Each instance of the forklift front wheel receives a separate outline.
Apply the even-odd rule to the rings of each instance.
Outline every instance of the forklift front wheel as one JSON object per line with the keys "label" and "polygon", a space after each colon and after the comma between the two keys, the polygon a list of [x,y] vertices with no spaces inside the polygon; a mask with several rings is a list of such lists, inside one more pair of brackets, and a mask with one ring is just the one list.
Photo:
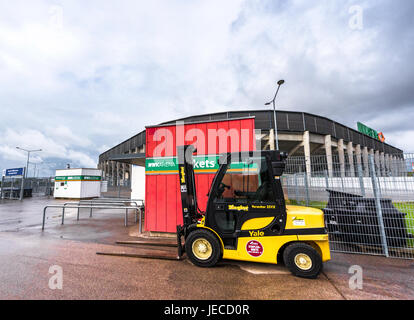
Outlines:
{"label": "forklift front wheel", "polygon": [[290,245],[286,248],[283,254],[283,258],[286,266],[295,276],[306,278],[316,278],[322,270],[322,261],[321,257],[317,251],[311,246],[305,243],[296,242]]}
{"label": "forklift front wheel", "polygon": [[221,256],[221,247],[219,242],[217,238],[210,231],[204,230],[197,230],[190,233],[186,240],[185,245],[186,254],[190,259],[192,263],[200,267],[212,267],[217,264]]}

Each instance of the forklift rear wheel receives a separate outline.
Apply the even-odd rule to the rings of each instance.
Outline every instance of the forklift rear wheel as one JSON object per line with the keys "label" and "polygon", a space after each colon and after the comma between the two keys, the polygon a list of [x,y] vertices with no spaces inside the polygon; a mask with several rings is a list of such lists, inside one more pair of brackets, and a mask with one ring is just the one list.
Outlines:
{"label": "forklift rear wheel", "polygon": [[221,256],[221,247],[219,242],[217,238],[210,232],[206,230],[197,230],[190,233],[186,240],[185,245],[186,254],[195,265],[202,267],[211,267],[215,265],[219,260]]}
{"label": "forklift rear wheel", "polygon": [[306,278],[310,278],[314,279],[318,276],[322,269],[322,261],[321,257],[317,251],[311,246],[305,243],[293,243],[286,248],[283,254],[283,258],[286,266],[293,275],[300,277]]}

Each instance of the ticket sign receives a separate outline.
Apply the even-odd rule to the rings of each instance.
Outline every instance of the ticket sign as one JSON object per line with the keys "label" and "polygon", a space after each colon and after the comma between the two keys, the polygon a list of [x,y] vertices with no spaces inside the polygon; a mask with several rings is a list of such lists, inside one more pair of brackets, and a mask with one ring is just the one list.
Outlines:
{"label": "ticket sign", "polygon": [[24,174],[24,168],[14,168],[12,169],[6,169],[5,172],[5,176],[8,177],[19,176],[23,176]]}

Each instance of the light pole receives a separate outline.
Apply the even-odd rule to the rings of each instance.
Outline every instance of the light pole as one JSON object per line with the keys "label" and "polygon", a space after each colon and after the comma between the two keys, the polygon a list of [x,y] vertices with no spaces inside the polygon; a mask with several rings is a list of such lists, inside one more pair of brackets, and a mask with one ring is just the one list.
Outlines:
{"label": "light pole", "polygon": [[284,80],[280,80],[277,82],[278,86],[276,93],[272,101],[269,102],[265,104],[267,106],[271,104],[272,102],[273,106],[274,113],[275,133],[275,142],[276,150],[279,150],[278,137],[277,128],[276,113],[275,104],[275,100],[279,91],[281,85],[285,83],[285,81]]}
{"label": "light pole", "polygon": [[30,162],[29,160],[29,164],[32,165],[34,165],[33,178],[35,178],[36,174],[36,168],[37,164],[34,162]]}
{"label": "light pole", "polygon": [[29,162],[29,164],[34,165],[33,178],[36,178],[36,176],[39,172],[40,168],[37,167],[38,163],[40,167],[41,163],[42,165],[42,162],[37,163],[35,162]]}
{"label": "light pole", "polygon": [[42,151],[42,149],[32,150],[28,150],[18,147],[15,148],[26,152],[27,152],[27,163],[25,173],[25,178],[27,178],[28,170],[30,155],[31,152],[38,152]]}

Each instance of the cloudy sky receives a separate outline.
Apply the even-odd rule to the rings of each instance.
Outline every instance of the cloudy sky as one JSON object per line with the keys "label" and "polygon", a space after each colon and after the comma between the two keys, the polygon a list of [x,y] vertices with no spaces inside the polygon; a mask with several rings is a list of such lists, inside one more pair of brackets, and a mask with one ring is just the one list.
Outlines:
{"label": "cloudy sky", "polygon": [[26,155],[15,147],[35,149],[41,147],[44,151],[33,156],[41,175],[53,174],[51,170],[69,163],[73,166],[94,167],[101,152],[143,130],[145,126],[189,115],[239,109],[264,109],[263,103],[273,97],[276,81],[282,78],[287,80],[278,97],[278,109],[310,112],[325,116],[354,128],[358,120],[384,133],[388,143],[414,153],[414,66],[414,0],[389,1],[275,0],[219,0],[110,1],[106,0],[71,1],[16,0],[0,4],[0,169],[25,165]]}

